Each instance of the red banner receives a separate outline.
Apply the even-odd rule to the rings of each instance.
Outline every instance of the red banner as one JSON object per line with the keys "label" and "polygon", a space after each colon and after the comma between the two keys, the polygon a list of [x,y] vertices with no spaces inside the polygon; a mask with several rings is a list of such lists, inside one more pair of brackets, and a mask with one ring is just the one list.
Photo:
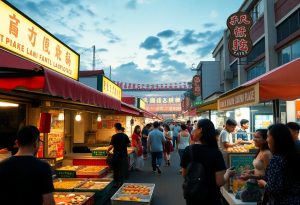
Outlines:
{"label": "red banner", "polygon": [[146,110],[150,112],[157,113],[180,113],[181,111],[181,104],[179,103],[175,103],[173,104],[146,104]]}

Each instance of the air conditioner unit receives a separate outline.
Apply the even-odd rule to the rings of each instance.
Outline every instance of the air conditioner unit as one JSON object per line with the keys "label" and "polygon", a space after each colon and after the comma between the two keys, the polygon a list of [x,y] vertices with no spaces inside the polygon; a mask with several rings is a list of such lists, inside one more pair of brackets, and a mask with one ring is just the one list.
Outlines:
{"label": "air conditioner unit", "polygon": [[225,80],[232,80],[233,78],[233,72],[230,70],[225,70],[224,75]]}

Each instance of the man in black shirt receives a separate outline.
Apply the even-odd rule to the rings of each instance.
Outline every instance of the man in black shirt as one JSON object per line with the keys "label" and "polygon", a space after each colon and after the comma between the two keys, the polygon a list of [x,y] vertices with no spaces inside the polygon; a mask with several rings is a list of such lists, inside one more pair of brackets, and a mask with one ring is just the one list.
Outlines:
{"label": "man in black shirt", "polygon": [[121,123],[115,123],[114,127],[115,127],[116,134],[112,136],[112,137],[109,148],[108,147],[108,152],[113,149],[114,154],[116,158],[117,163],[113,166],[114,178],[115,181],[117,186],[121,186],[125,178],[127,177],[128,173],[128,156],[127,149],[130,145],[130,141],[128,137],[125,133],[122,132],[122,127]]}
{"label": "man in black shirt", "polygon": [[55,204],[52,192],[54,191],[51,170],[50,166],[46,163],[36,158],[35,156],[39,148],[40,138],[39,140],[40,132],[35,126],[23,126],[18,133],[16,142],[19,148],[17,154],[5,160],[0,163],[0,196],[1,204],[6,205],[51,205],[55,205]]}
{"label": "man in black shirt", "polygon": [[148,124],[143,128],[142,133],[142,137],[141,142],[142,140],[143,154],[143,158],[146,159],[147,159],[147,141],[149,133],[150,127],[151,129],[151,124]]}

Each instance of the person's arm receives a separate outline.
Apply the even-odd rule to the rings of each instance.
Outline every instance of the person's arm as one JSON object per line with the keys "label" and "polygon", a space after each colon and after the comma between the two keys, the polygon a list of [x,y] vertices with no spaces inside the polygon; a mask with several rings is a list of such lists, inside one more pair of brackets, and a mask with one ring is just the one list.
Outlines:
{"label": "person's arm", "polygon": [[225,171],[226,170],[219,171],[215,173],[216,185],[220,187],[227,183],[228,180],[231,175],[232,177],[235,173],[235,171],[233,170],[228,169]]}
{"label": "person's arm", "polygon": [[176,141],[176,148],[178,151],[178,147],[180,142],[180,134],[178,134]]}
{"label": "person's arm", "polygon": [[43,205],[55,205],[54,196],[53,198],[53,193],[46,193],[48,194],[44,194],[42,195],[43,201]]}
{"label": "person's arm", "polygon": [[236,143],[231,143],[224,141],[223,143],[225,148],[227,149],[228,148],[233,147],[237,145],[241,144],[241,141],[239,141]]}
{"label": "person's arm", "polygon": [[107,153],[108,153],[113,149],[113,145],[109,145],[108,150],[107,148]]}

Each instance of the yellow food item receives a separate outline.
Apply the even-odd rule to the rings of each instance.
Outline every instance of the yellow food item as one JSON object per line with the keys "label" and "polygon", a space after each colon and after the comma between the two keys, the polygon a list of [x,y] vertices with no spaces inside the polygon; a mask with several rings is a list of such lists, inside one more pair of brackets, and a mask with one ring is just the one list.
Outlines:
{"label": "yellow food item", "polygon": [[71,189],[76,187],[80,185],[81,183],[81,181],[56,181],[52,184],[54,184],[54,188],[57,189]]}
{"label": "yellow food item", "polygon": [[130,197],[117,197],[116,200],[129,201],[141,201],[141,198],[133,196],[128,196]]}
{"label": "yellow food item", "polygon": [[78,166],[65,166],[57,169],[58,170],[71,171],[76,171],[78,168]]}

